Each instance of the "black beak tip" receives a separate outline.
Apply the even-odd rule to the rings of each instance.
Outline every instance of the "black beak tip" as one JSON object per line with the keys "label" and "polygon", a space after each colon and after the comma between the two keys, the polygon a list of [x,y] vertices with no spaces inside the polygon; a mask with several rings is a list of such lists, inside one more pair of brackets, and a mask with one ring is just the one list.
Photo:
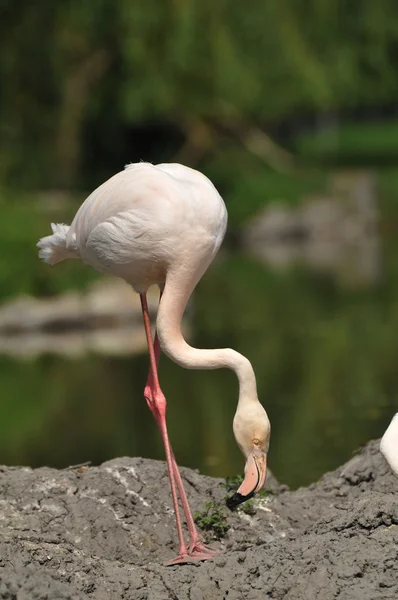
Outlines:
{"label": "black beak tip", "polygon": [[238,492],[236,492],[226,500],[226,504],[229,509],[231,510],[235,509],[238,505],[242,503],[248,499],[248,496],[244,496]]}

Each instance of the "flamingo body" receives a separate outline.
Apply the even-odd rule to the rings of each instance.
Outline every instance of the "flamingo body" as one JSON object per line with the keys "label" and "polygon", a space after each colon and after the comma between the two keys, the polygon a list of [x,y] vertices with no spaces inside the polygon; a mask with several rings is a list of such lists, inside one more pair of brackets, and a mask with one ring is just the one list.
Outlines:
{"label": "flamingo body", "polygon": [[[231,508],[253,496],[264,485],[270,432],[270,424],[265,411],[258,399],[255,375],[249,360],[232,349],[198,349],[187,344],[181,333],[181,320],[191,293],[217,253],[225,234],[227,223],[227,213],[223,200],[210,180],[197,171],[178,164],[160,164],[139,163],[129,165],[95,190],[80,207],[70,227],[63,224],[52,225],[53,234],[41,239],[38,244],[40,257],[49,264],[55,264],[67,258],[78,258],[98,271],[111,273],[122,278],[140,294],[150,361],[150,371],[143,395],[156,420],[164,443],[180,545],[179,555],[167,564],[209,559],[215,553],[201,543],[168,437],[166,422],[166,401],[159,384],[157,365],[161,348],[171,359],[184,367],[194,369],[211,369],[226,367],[235,371],[239,381],[239,400],[233,423],[233,429],[236,440],[246,458],[245,477],[237,492],[226,503]],[[147,289],[155,283],[160,287],[161,295],[156,323],[156,335],[153,341],[146,298]],[[180,497],[190,537],[189,546],[184,543],[177,493]]]}
{"label": "flamingo body", "polygon": [[186,264],[192,270],[207,268],[217,252],[223,239],[227,224],[227,213],[223,200],[209,179],[195,170],[176,164],[153,165],[146,163],[127,165],[125,170],[115,175],[99,187],[87,198],[78,211],[66,236],[66,250],[74,253],[87,264],[102,272],[108,272],[123,278],[139,292],[145,291],[153,284],[164,285],[168,270]]}

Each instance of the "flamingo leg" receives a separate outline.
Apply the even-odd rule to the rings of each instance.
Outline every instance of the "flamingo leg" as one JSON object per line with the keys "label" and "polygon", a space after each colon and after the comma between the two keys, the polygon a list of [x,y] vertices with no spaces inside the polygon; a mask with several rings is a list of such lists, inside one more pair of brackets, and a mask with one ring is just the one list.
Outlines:
{"label": "flamingo leg", "polygon": [[[174,475],[185,516],[189,534],[189,541],[188,552],[190,556],[194,556],[200,560],[200,555],[205,560],[217,554],[217,552],[206,546],[201,540],[196,526],[194,521],[179,469],[172,449],[171,451]],[[145,387],[144,394],[150,409],[153,413],[153,405],[152,403],[154,379],[152,373],[152,369],[150,369],[147,382]],[[158,337],[155,331],[154,348],[156,366],[158,367],[160,355],[160,346]],[[156,420],[156,415],[154,415]]]}
{"label": "flamingo leg", "polygon": [[[150,358],[150,369],[144,392],[145,399],[157,423],[163,439],[168,467],[173,501],[180,545],[180,551],[178,556],[167,563],[169,565],[187,562],[206,560],[212,558],[216,553],[201,542],[192,514],[180,474],[168,436],[166,421],[166,400],[160,387],[157,368],[160,356],[160,347],[157,332],[153,343],[152,338],[146,295],[140,294],[144,322]],[[177,497],[177,489],[180,496],[190,537],[188,550],[184,541]]]}

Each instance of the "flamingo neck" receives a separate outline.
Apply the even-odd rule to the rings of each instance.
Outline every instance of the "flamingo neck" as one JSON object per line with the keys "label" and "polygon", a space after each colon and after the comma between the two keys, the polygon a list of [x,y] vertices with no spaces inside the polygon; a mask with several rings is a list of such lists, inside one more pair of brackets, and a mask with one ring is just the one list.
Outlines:
{"label": "flamingo neck", "polygon": [[183,277],[168,276],[166,282],[159,307],[157,319],[157,331],[162,349],[172,360],[184,368],[193,369],[208,369],[229,368],[236,373],[239,383],[239,406],[253,401],[258,403],[256,379],[252,366],[249,360],[239,353],[229,348],[217,349],[200,349],[190,346],[183,337],[181,329],[181,322],[186,305],[199,277],[193,283],[187,275],[187,284]]}

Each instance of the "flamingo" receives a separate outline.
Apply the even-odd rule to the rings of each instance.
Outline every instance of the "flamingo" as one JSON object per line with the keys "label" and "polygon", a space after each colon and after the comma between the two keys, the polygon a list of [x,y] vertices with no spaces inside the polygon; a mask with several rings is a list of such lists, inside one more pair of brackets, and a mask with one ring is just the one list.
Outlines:
{"label": "flamingo", "polygon": [[[217,253],[225,234],[227,223],[227,212],[223,200],[210,180],[199,172],[179,164],[153,164],[141,162],[129,165],[101,185],[82,203],[70,227],[64,224],[52,224],[53,233],[38,242],[39,255],[46,263],[53,265],[67,258],[79,258],[86,264],[101,272],[106,272],[123,278],[140,296],[150,362],[149,374],[144,391],[144,396],[160,430],[165,451],[179,542],[179,552],[167,565],[211,559],[217,553],[202,542],[196,527],[169,439],[166,422],[166,399],[160,387],[157,367],[161,350],[180,366],[191,369],[214,369],[224,367],[231,369],[236,373],[239,383],[239,397],[233,423],[233,430],[236,441],[246,459],[244,479],[238,490],[226,502],[231,509],[250,498],[264,486],[270,434],[270,425],[266,412],[258,399],[255,374],[248,359],[232,349],[199,349],[189,346],[181,333],[181,321],[187,303],[195,287]],[[155,336],[153,340],[147,302],[147,289],[153,285],[158,285],[160,293]],[[178,502],[179,494],[190,540],[185,542]]]}
{"label": "flamingo", "polygon": [[380,450],[395,474],[398,475],[398,413],[396,413],[393,418],[389,426],[385,432],[381,440],[380,445]]}

